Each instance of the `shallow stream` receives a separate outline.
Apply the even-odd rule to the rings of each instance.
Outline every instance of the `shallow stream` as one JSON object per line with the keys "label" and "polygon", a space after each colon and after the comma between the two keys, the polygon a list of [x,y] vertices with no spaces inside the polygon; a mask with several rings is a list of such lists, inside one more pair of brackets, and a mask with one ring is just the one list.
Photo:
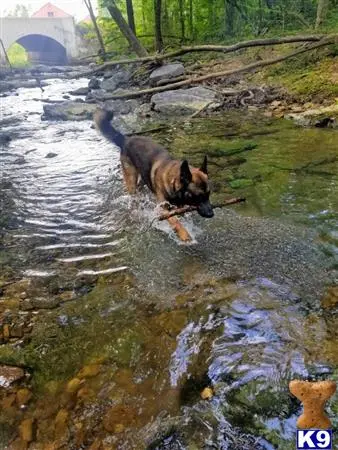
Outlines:
{"label": "shallow stream", "polygon": [[[187,120],[152,135],[178,157],[185,157],[197,166],[207,152],[215,200],[244,195],[247,203],[218,210],[210,221],[191,215],[183,220],[195,240],[191,245],[181,245],[166,225],[152,224],[156,206],[148,192],[133,199],[125,194],[120,171],[118,150],[99,136],[89,122],[41,122],[42,98],[59,100],[70,90],[87,84],[87,80],[71,81],[53,80],[42,95],[39,89],[19,89],[19,95],[1,98],[2,118],[18,119],[3,130],[11,132],[13,141],[1,147],[1,211],[2,243],[0,249],[2,293],[0,308],[3,324],[23,320],[30,333],[0,344],[0,364],[12,364],[24,367],[28,375],[21,383],[33,394],[24,408],[9,400],[17,388],[0,392],[3,407],[0,416],[0,439],[4,448],[16,448],[19,422],[32,418],[34,431],[30,449],[51,448],[78,449],[295,449],[296,420],[302,408],[288,393],[288,382],[295,378],[338,380],[338,322],[337,309],[338,227],[338,130],[296,128],[291,122],[269,118],[256,111],[233,111],[218,117]],[[338,400],[328,409],[337,429]],[[207,400],[200,397],[205,388],[210,388],[213,396]]]}

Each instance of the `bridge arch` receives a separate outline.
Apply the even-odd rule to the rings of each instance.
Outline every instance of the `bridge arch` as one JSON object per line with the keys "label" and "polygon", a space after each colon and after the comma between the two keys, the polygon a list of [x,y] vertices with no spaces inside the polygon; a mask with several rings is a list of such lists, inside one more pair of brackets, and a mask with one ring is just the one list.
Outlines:
{"label": "bridge arch", "polygon": [[[77,57],[78,53],[76,31],[73,16],[58,18],[26,18],[8,17],[0,19],[0,34],[6,51],[12,44],[16,42],[26,49],[28,54],[34,62],[66,63]],[[3,60],[4,56],[0,45],[0,59]]]}
{"label": "bridge arch", "polygon": [[53,64],[66,64],[68,60],[66,48],[59,42],[55,39],[45,35],[41,34],[28,34],[17,39],[16,42],[22,46],[26,51],[28,55],[29,60],[34,63]]}

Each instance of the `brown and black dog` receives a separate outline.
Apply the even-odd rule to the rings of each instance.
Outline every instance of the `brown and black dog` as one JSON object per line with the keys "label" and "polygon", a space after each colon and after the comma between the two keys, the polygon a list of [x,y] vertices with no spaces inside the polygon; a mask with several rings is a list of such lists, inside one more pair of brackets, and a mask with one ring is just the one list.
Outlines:
{"label": "brown and black dog", "polygon": [[197,211],[202,217],[211,218],[214,214],[209,200],[210,192],[207,168],[207,156],[200,169],[189,166],[187,161],[176,160],[159,144],[146,137],[137,136],[127,137],[115,130],[111,124],[113,113],[98,108],[94,115],[94,120],[97,128],[105,137],[121,149],[120,157],[124,179],[128,193],[135,194],[139,180],[146,184],[155,195],[158,202],[167,202],[175,206],[193,205],[197,207]]}

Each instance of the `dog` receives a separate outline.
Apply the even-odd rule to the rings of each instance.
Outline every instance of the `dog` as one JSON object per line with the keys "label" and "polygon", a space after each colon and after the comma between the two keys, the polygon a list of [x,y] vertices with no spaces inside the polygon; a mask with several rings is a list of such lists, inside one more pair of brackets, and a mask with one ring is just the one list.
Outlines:
{"label": "dog", "polygon": [[113,113],[99,108],[94,114],[95,125],[104,137],[119,147],[121,151],[120,157],[124,181],[129,194],[135,194],[140,181],[154,193],[158,202],[162,204],[168,203],[176,207],[191,205],[196,206],[198,214],[205,218],[211,218],[214,214],[209,198],[210,194],[207,165],[207,157],[205,156],[202,166],[198,169],[189,165],[187,160],[180,161],[173,158],[161,145],[146,137],[138,136],[127,137],[115,129],[112,125]]}

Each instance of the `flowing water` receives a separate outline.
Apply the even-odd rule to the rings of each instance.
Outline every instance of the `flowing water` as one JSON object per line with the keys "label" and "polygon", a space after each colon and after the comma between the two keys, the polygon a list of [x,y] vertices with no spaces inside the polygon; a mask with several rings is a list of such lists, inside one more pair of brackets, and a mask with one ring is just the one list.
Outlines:
{"label": "flowing water", "polygon": [[[210,221],[191,215],[182,220],[195,239],[191,245],[180,244],[166,225],[153,223],[156,205],[148,192],[131,199],[124,191],[117,149],[97,135],[90,122],[41,122],[42,98],[60,100],[67,91],[87,84],[87,80],[71,81],[53,80],[42,95],[38,89],[20,89],[19,95],[1,98],[2,118],[17,118],[16,123],[3,128],[10,131],[14,139],[1,148],[1,207],[2,244],[0,250],[3,289],[0,304],[3,324],[22,320],[29,332],[19,339],[5,339],[0,347],[0,362],[25,367],[28,376],[20,383],[34,394],[23,409],[15,403],[15,389],[1,393],[0,440],[4,448],[16,448],[18,426],[24,419],[33,419],[33,441],[28,448],[103,449],[294,449],[296,422],[302,408],[288,393],[288,382],[293,378],[338,379],[337,298],[338,216],[338,159],[337,130],[299,129],[288,122],[269,118],[255,112],[231,112],[214,118],[190,120],[153,135],[179,157],[186,157],[196,165],[202,161],[204,152],[209,154],[209,170],[216,200],[237,195],[246,196],[246,203],[217,211]],[[206,387],[212,390],[212,398],[205,400],[200,397]],[[337,400],[330,405],[331,418],[338,412]]]}

